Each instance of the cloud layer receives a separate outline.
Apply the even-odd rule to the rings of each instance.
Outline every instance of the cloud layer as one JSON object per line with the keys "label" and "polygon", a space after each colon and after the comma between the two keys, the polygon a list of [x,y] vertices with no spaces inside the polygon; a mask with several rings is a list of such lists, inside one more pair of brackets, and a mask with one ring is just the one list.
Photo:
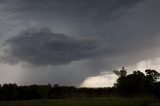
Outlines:
{"label": "cloud layer", "polygon": [[[5,61],[5,65],[11,62],[14,67],[20,64],[22,65],[22,76],[21,82],[33,82],[48,83],[46,82],[65,84],[80,84],[85,78],[95,76],[104,71],[112,71],[114,68],[131,65],[143,60],[152,58],[159,57],[160,46],[159,39],[160,39],[159,32],[160,25],[159,18],[160,20],[159,7],[160,1],[158,0],[150,1],[152,0],[14,0],[14,2],[10,0],[1,0],[0,3],[0,54],[3,54],[1,60]],[[4,45],[1,44],[4,43],[6,48],[4,49]],[[9,71],[5,72],[9,74]],[[33,75],[37,74],[36,77]],[[16,71],[15,67],[14,71]]]}
{"label": "cloud layer", "polygon": [[70,63],[73,61],[81,60],[82,59],[86,59],[95,55],[95,53],[99,47],[98,43],[96,41],[95,44],[92,40],[86,39],[76,39],[63,34],[54,33],[47,28],[32,28],[34,29],[29,29],[22,32],[18,35],[15,37],[8,39],[6,43],[9,47],[6,49],[6,53],[8,58],[6,60],[9,62],[11,60],[19,61],[24,62],[22,61],[30,63],[34,65],[60,65]]}

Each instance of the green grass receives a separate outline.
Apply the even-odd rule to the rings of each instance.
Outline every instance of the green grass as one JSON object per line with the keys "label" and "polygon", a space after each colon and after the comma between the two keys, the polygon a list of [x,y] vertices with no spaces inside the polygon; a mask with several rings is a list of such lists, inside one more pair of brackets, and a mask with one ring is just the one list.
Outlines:
{"label": "green grass", "polygon": [[64,99],[48,100],[36,100],[20,101],[2,101],[0,102],[0,106],[160,106],[160,102],[157,102],[159,101],[153,98],[128,98],[112,97],[108,97],[106,98],[83,98],[75,99],[77,98],[71,99]]}

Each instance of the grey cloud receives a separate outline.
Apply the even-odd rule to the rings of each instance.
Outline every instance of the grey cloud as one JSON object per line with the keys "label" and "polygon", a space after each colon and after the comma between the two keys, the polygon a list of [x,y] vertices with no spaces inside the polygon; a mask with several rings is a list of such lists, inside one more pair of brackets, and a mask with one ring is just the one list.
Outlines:
{"label": "grey cloud", "polygon": [[108,30],[108,26],[110,26],[110,23],[117,19],[118,19],[126,14],[136,5],[147,0],[14,0],[14,2],[7,0],[6,2],[2,3],[4,5],[2,10],[14,14],[12,18],[12,19],[17,20],[22,20],[21,25],[26,24],[31,22],[35,22],[43,26],[44,25],[52,27],[52,30],[61,32],[66,33],[66,32],[70,34],[84,36],[90,36],[105,35],[106,31]]}
{"label": "grey cloud", "polygon": [[[0,4],[4,5],[0,11],[9,12],[13,18],[9,18],[6,22],[10,21],[15,23],[20,22],[16,26],[22,27],[16,32],[22,32],[17,35],[14,31],[9,30],[17,27],[13,24],[9,29],[5,28],[5,32],[13,33],[12,37],[9,38],[6,43],[9,48],[5,52],[5,58],[7,62],[14,64],[18,62],[20,63],[27,62],[33,64],[33,66],[23,67],[24,73],[22,81],[31,82],[33,81],[43,83],[52,82],[50,83],[71,84],[78,84],[87,77],[96,75],[104,71],[111,71],[115,68],[123,66],[127,66],[149,58],[159,57],[159,37],[160,20],[159,9],[160,0],[150,1],[152,0],[60,0],[16,0],[13,2],[7,0]],[[36,28],[23,31],[20,29],[25,29],[30,28],[32,21],[39,24],[37,26],[43,27],[47,26],[50,29],[40,28]],[[11,25],[9,22],[6,27]],[[47,65],[51,66],[49,69]],[[35,79],[35,74],[37,75]]]}
{"label": "grey cloud", "polygon": [[[11,11],[27,11],[25,12],[32,11],[37,11],[42,12],[47,11],[51,11],[53,12],[58,10],[59,12],[61,11],[65,11],[72,12],[76,11],[76,12],[78,15],[77,11],[81,12],[82,13],[88,13],[88,11],[97,10],[100,12],[107,13],[111,13],[116,10],[118,9],[122,9],[126,7],[128,8],[135,5],[136,4],[146,0],[112,0],[94,0],[61,0],[62,1],[56,0],[22,0],[14,0],[14,2],[13,2],[9,0],[1,0],[1,3],[6,3],[14,5],[15,6],[12,6],[8,5],[8,9],[14,9]],[[96,14],[94,15],[99,15],[97,14]]]}
{"label": "grey cloud", "polygon": [[[118,16],[120,16],[124,13],[128,12],[128,10],[137,4],[146,0],[129,0],[131,1],[125,0],[99,0],[101,1],[97,0],[63,0],[62,1],[56,0],[35,0],[31,2],[30,0],[18,0],[14,7],[10,9],[12,10],[9,11],[14,11],[19,13],[23,15],[26,14],[30,16],[35,19],[38,19],[43,20],[43,18],[47,18],[51,20],[56,19],[58,19],[56,18],[63,20],[65,17],[66,19],[66,20],[75,22],[76,21],[83,21],[94,22],[95,25],[101,25],[105,22],[109,22],[109,21],[114,19],[115,18],[121,18]],[[58,15],[59,17],[56,16]]]}
{"label": "grey cloud", "polygon": [[84,39],[78,39],[62,34],[54,33],[47,28],[32,28],[34,29],[29,29],[20,33],[20,34],[14,37],[13,37],[6,41],[6,45],[10,46],[5,50],[7,55],[6,54],[6,58],[9,57],[9,58],[5,60],[9,60],[23,61],[36,65],[58,65],[70,63],[70,62],[83,59],[86,59],[90,57],[93,57],[98,47],[99,47],[98,42],[94,43],[92,40]]}

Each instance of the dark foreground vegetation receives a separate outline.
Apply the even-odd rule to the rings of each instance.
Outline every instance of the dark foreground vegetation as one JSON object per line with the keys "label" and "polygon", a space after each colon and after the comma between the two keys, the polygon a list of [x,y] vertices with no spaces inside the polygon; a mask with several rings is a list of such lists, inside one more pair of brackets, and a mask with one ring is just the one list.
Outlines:
{"label": "dark foreground vegetation", "polygon": [[127,73],[126,69],[122,68],[122,70],[116,71],[113,72],[117,75],[118,75],[119,79],[118,77],[117,81],[113,87],[107,88],[78,88],[70,86],[60,86],[57,84],[53,85],[53,86],[49,84],[47,85],[38,85],[22,86],[18,86],[15,84],[5,84],[1,86],[0,87],[0,99],[1,101],[10,100],[24,100],[39,99],[43,100],[52,99],[65,99],[69,100],[75,98],[88,98],[93,99],[98,97],[105,98],[116,96],[127,97],[155,97],[158,99],[160,99],[160,83],[158,80],[158,79],[160,75],[157,71],[149,69],[145,70],[145,74],[139,71],[135,71],[131,74],[127,75]]}
{"label": "dark foreground vegetation", "polygon": [[55,99],[47,100],[49,99],[33,100],[24,100],[18,101],[20,100],[16,101],[2,101],[0,102],[0,106],[160,106],[160,104],[157,99],[153,98],[131,98],[115,97],[96,97],[92,98],[77,98],[65,99],[67,98],[63,99]]}

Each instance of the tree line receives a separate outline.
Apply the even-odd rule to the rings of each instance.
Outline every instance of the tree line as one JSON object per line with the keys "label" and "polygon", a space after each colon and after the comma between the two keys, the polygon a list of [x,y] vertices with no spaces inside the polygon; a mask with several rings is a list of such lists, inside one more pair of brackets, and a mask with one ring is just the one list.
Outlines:
{"label": "tree line", "polygon": [[137,96],[154,96],[160,99],[160,80],[159,82],[160,73],[159,73],[155,70],[147,69],[144,73],[140,71],[133,71],[133,73],[131,74],[127,74],[127,70],[124,68],[120,69],[122,70],[114,71],[114,72],[118,77],[117,81],[116,82],[113,87],[101,88],[77,88],[73,86],[61,86],[57,84],[53,85],[50,84],[46,85],[36,85],[22,86],[18,86],[15,84],[4,84],[1,86],[0,87],[0,100],[19,100],[38,99],[58,99],[62,98],[85,97],[90,97],[88,98],[94,97],[98,97],[115,96],[113,95],[120,96],[130,97]]}
{"label": "tree line", "polygon": [[38,85],[22,86],[18,86],[15,84],[4,84],[4,85],[0,87],[0,100],[21,100],[38,99],[58,99],[65,98],[82,97],[97,97],[108,96],[112,94],[113,93],[113,89],[111,88],[77,88],[73,86],[60,86],[57,84],[56,84],[52,86],[50,84],[46,85]]}
{"label": "tree line", "polygon": [[127,71],[123,66],[122,70],[118,71],[114,71],[114,72],[118,77],[117,81],[114,85],[115,88],[119,95],[124,96],[155,96],[160,98],[160,80],[159,82],[160,73],[155,70],[150,69],[146,69],[145,71],[145,75],[143,72],[139,71],[133,71],[133,73],[127,75]]}

